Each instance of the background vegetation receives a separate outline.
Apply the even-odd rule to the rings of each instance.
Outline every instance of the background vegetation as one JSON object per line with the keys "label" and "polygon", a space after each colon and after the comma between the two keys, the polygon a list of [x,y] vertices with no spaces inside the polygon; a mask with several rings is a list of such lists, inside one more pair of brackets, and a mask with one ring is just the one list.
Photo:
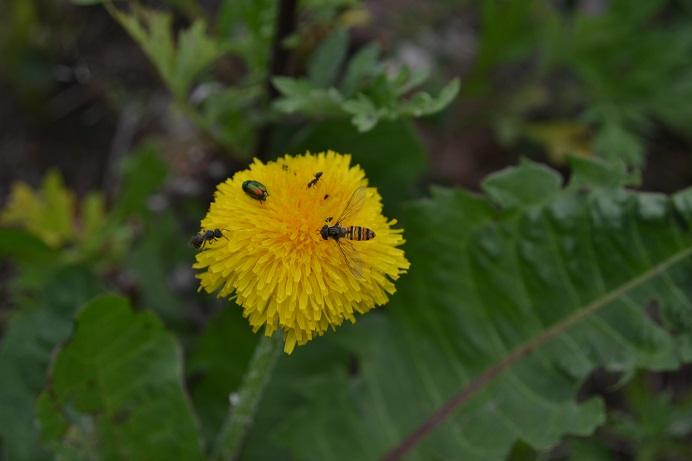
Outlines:
{"label": "background vegetation", "polygon": [[451,415],[405,453],[406,459],[685,460],[692,458],[692,222],[692,104],[692,3],[686,0],[450,0],[431,2],[380,0],[184,0],[115,2],[92,0],[4,0],[0,44],[0,200],[0,458],[9,460],[72,459],[206,459],[257,341],[232,303],[196,292],[189,241],[210,202],[215,185],[251,160],[328,149],[351,153],[383,195],[386,213],[403,221],[412,268],[389,305],[280,358],[242,449],[241,460],[365,460],[383,457],[451,398]]}

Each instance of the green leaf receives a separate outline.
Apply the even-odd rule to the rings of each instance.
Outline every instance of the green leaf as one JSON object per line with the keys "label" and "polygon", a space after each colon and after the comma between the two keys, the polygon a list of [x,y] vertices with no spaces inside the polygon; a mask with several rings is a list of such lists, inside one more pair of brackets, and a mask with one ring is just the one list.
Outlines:
{"label": "green leaf", "polygon": [[401,104],[399,111],[403,114],[408,114],[417,117],[433,114],[441,110],[451,103],[458,93],[460,88],[460,84],[459,79],[453,79],[441,90],[436,98],[427,93],[423,92],[416,93],[411,99]]}
{"label": "green leaf", "polygon": [[76,231],[74,227],[75,199],[74,194],[66,188],[59,172],[55,171],[51,171],[43,178],[41,190],[43,200],[45,204],[45,223],[55,234],[59,235],[61,240],[65,240],[73,237]]}
{"label": "green leaf", "polygon": [[537,32],[541,30],[533,18],[541,16],[536,14],[539,10],[538,5],[521,0],[486,0],[481,3],[480,12],[481,27],[477,54],[474,61],[474,66],[467,80],[464,91],[471,92],[487,91],[488,85],[492,80],[487,74],[496,66],[514,62],[530,53],[536,45],[536,40],[541,37]]}
{"label": "green leaf", "polygon": [[109,10],[114,17],[138,44],[151,60],[163,79],[170,87],[174,87],[175,51],[175,45],[172,30],[172,16],[168,13],[158,12],[154,10],[137,9],[135,14],[129,15],[111,7]]}
{"label": "green leaf", "polygon": [[13,258],[16,261],[28,262],[37,261],[43,258],[51,256],[51,249],[41,240],[37,237],[27,232],[13,229],[6,229],[0,228],[0,256]]}
{"label": "green leaf", "polygon": [[101,232],[106,223],[105,201],[103,195],[99,193],[94,192],[86,195],[81,206],[81,219],[82,231],[85,235],[85,238],[89,238]]}
{"label": "green leaf", "polygon": [[113,219],[122,220],[132,215],[143,214],[147,209],[147,198],[162,186],[167,176],[167,167],[164,161],[160,158],[158,148],[152,144],[146,144],[138,149],[125,159],[122,165],[121,180],[121,187],[112,212]]}
{"label": "green leaf", "polygon": [[342,104],[342,108],[348,113],[352,115],[352,124],[357,127],[360,132],[366,132],[372,129],[387,113],[387,111],[381,108],[376,107],[372,100],[360,93],[356,98],[346,101]]}
{"label": "green leaf", "polygon": [[596,150],[599,155],[610,161],[617,160],[622,160],[631,165],[637,165],[641,166],[644,160],[644,147],[640,138],[633,132],[624,128],[622,125],[614,122],[606,122],[598,132],[594,141]]}
{"label": "green leaf", "polygon": [[57,344],[67,339],[71,329],[72,317],[78,306],[101,291],[100,284],[93,275],[82,267],[76,266],[56,267],[40,259],[33,262],[41,266],[40,274],[34,269],[30,284],[25,280],[27,269],[22,268],[19,278],[23,281],[15,284],[20,286],[31,285],[31,292],[13,290],[13,300],[22,304],[12,313],[5,327],[0,345],[0,451],[4,459],[51,459],[45,447],[39,443],[39,435],[35,422],[34,408],[36,399],[45,385],[46,373],[53,349]]}
{"label": "green leaf", "polygon": [[526,207],[542,203],[551,199],[560,191],[562,180],[559,174],[549,168],[533,162],[525,160],[516,168],[502,170],[487,177],[483,183],[483,189],[489,199],[502,208],[508,209],[522,207]]}
{"label": "green leaf", "polygon": [[624,162],[619,160],[613,161],[609,161],[599,158],[591,158],[580,156],[573,156],[569,158],[571,170],[571,176],[569,187],[574,188],[583,188],[602,187],[611,189],[615,189],[629,184],[629,180]]}
{"label": "green leaf", "polygon": [[272,83],[277,90],[284,96],[292,96],[305,94],[314,88],[312,84],[305,80],[295,79],[288,77],[277,76],[272,78]]}
{"label": "green leaf", "polygon": [[309,115],[318,116],[339,114],[341,111],[340,105],[343,99],[339,92],[332,88],[326,89],[316,88],[313,84],[306,80],[300,79],[294,79],[287,77],[274,77],[271,82],[283,96],[274,103],[277,109],[288,114],[299,112]]}
{"label": "green leaf", "polygon": [[231,146],[240,153],[250,152],[255,142],[255,128],[262,119],[262,114],[260,110],[264,86],[259,84],[237,87],[223,87],[218,84],[211,83],[204,87],[200,87],[206,90],[205,96],[200,103],[206,120],[211,129],[224,144]]}
{"label": "green leaf", "polygon": [[[331,341],[311,342],[303,347],[299,354],[294,354],[290,357],[280,357],[257,410],[253,427],[246,442],[241,458],[254,461],[269,461],[295,459],[279,442],[281,428],[290,423],[291,412],[300,404],[315,398],[324,397],[328,399],[331,393],[319,395],[327,389],[339,389],[336,385],[342,383],[353,366],[353,358],[349,351]],[[329,411],[342,411],[337,407],[330,407]],[[306,432],[310,430],[310,422],[305,427]],[[352,459],[367,459],[354,456]]]}
{"label": "green leaf", "polygon": [[222,0],[217,17],[217,28],[219,36],[224,40],[224,45],[244,60],[249,70],[249,81],[256,82],[263,82],[266,77],[275,25],[275,18],[277,14],[277,3],[273,0]]}
{"label": "green leaf", "polygon": [[573,440],[569,445],[570,451],[569,461],[615,461],[613,456],[607,445],[604,444],[599,441],[592,438],[587,438]]}
{"label": "green leaf", "polygon": [[21,227],[39,237],[49,246],[58,247],[75,238],[76,232],[74,223],[75,209],[75,195],[65,187],[61,174],[56,170],[51,170],[44,176],[40,189],[36,191],[24,183],[18,182],[13,185],[12,192],[5,208],[0,214],[0,224]]}
{"label": "green leaf", "polygon": [[[183,233],[179,223],[171,209],[158,213],[151,213],[141,222],[142,228],[141,236],[135,242],[126,258],[126,266],[141,296],[142,304],[147,306],[163,319],[169,325],[184,327],[186,318],[186,298],[182,293],[174,291],[173,274],[178,271],[183,271],[192,283],[193,276],[189,266],[190,262],[193,258],[193,248],[188,243],[190,236]],[[189,298],[189,291],[185,293]]]}
{"label": "green leaf", "polygon": [[310,58],[307,68],[307,74],[309,79],[316,87],[323,88],[333,85],[347,52],[348,44],[348,31],[337,27],[320,45]]}
{"label": "green leaf", "polygon": [[377,74],[380,70],[377,60],[380,52],[377,42],[369,44],[358,51],[349,62],[341,86],[341,90],[345,95],[350,96],[369,78]]}
{"label": "green leaf", "polygon": [[225,307],[209,321],[207,328],[195,341],[191,349],[187,372],[193,384],[190,389],[194,405],[201,419],[207,440],[213,440],[216,435],[227,412],[229,393],[237,390],[258,339],[248,326],[239,307],[232,304]]}
{"label": "green leaf", "polygon": [[152,61],[164,81],[178,99],[186,100],[188,91],[195,78],[218,57],[223,51],[222,47],[206,33],[206,24],[201,20],[196,20],[189,28],[182,31],[179,35],[177,46],[173,34],[171,14],[139,7],[135,9],[133,14],[129,15],[118,10],[110,5],[109,11],[134,39]]}
{"label": "green leaf", "polygon": [[198,19],[187,29],[180,33],[176,58],[176,74],[175,72],[176,91],[180,94],[185,94],[197,75],[203,70],[221,54],[221,50],[216,41],[206,34],[206,25],[203,21]]}
{"label": "green leaf", "polygon": [[80,225],[80,243],[83,250],[87,253],[97,252],[99,248],[104,242],[111,229],[106,228],[108,224],[105,207],[105,200],[102,194],[97,192],[93,192],[87,194],[81,204]]}
{"label": "green leaf", "polygon": [[412,69],[407,66],[403,66],[393,78],[389,79],[389,83],[391,87],[391,90],[395,96],[402,96],[419,86],[428,78],[428,71],[421,69]]}
{"label": "green leaf", "polygon": [[392,80],[381,75],[377,78],[372,87],[350,99],[344,101],[341,105],[342,110],[352,115],[351,121],[361,132],[365,132],[373,128],[380,120],[387,119],[392,120],[408,116],[418,117],[435,113],[441,110],[449,104],[459,92],[459,79],[453,80],[441,90],[436,98],[425,92],[418,92],[405,99],[399,100],[398,98],[404,97],[409,91],[422,83],[426,76],[422,73],[412,73],[405,68]]}
{"label": "green leaf", "polygon": [[179,345],[151,312],[134,313],[125,299],[114,296],[102,296],[88,303],[78,315],[73,336],[57,355],[50,374],[50,384],[39,400],[39,421],[45,426],[44,436],[60,450],[69,447],[80,449],[81,454],[96,450],[99,456],[108,459],[201,459],[201,448],[195,420],[183,389],[182,376],[182,355]]}
{"label": "green leaf", "polygon": [[367,132],[383,120],[394,120],[406,117],[418,117],[435,113],[447,106],[456,96],[459,90],[459,80],[455,79],[445,86],[436,97],[424,92],[418,92],[409,96],[408,92],[422,83],[426,76],[422,72],[415,73],[404,67],[393,79],[387,76],[381,66],[374,66],[369,69],[362,67],[375,58],[369,50],[377,50],[370,47],[350,69],[343,86],[345,94],[351,94],[358,82],[366,73],[372,77],[362,90],[348,99],[338,90],[332,87],[328,89],[320,87],[313,81],[283,77],[273,77],[272,82],[282,96],[274,102],[275,109],[288,114],[299,113],[317,118],[328,116],[335,117],[349,115],[354,126],[361,132]]}
{"label": "green leaf", "polygon": [[647,135],[651,128],[651,122],[662,123],[684,134],[692,119],[692,110],[686,102],[692,95],[690,80],[692,68],[687,57],[692,51],[692,36],[685,15],[663,17],[669,6],[664,0],[611,1],[600,15],[576,15],[572,18],[562,18],[559,29],[563,36],[553,51],[556,60],[577,76],[577,85],[582,87],[581,100],[586,102],[587,116],[596,123],[596,146],[599,153],[609,158],[617,157],[636,167],[643,166]]}
{"label": "green leaf", "polygon": [[689,437],[692,432],[692,394],[688,393],[684,394],[674,402],[671,389],[653,389],[642,376],[633,381],[625,390],[626,403],[627,411],[617,410],[611,415],[607,429],[609,433],[613,433],[626,440],[634,452],[641,456],[640,459],[688,459],[692,453],[692,448],[689,443]]}
{"label": "green leaf", "polygon": [[[368,314],[351,327],[342,327],[334,336],[357,356],[358,373],[310,390],[312,404],[298,408],[286,421],[280,438],[295,458],[304,460],[379,459],[453,397],[460,399],[451,416],[405,455],[406,460],[427,459],[503,460],[519,439],[541,452],[557,445],[566,434],[589,435],[605,421],[603,401],[596,397],[577,402],[576,393],[594,368],[602,368],[628,376],[636,369],[673,370],[681,365],[685,351],[678,348],[681,340],[688,340],[692,321],[692,237],[688,224],[692,218],[692,188],[674,197],[601,188],[586,192],[570,187],[556,191],[557,176],[529,163],[494,177],[484,187],[503,203],[523,206],[498,215],[490,199],[448,189],[434,189],[432,198],[414,203],[403,216],[411,272],[397,284],[399,291],[383,314]],[[653,299],[660,308],[660,324],[649,318],[645,309]],[[538,182],[527,190],[520,178]]]}

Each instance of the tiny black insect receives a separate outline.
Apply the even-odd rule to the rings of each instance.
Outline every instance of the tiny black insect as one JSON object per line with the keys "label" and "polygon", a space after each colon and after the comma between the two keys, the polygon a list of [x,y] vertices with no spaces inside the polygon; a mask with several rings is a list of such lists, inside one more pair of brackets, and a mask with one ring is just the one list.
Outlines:
{"label": "tiny black insect", "polygon": [[211,230],[202,231],[196,234],[191,238],[190,243],[194,248],[199,249],[203,247],[206,243],[215,241],[218,239],[223,237],[221,230],[215,229]]}
{"label": "tiny black insect", "polygon": [[307,184],[307,188],[310,188],[316,185],[323,174],[323,172],[319,171],[314,174],[314,178]]}
{"label": "tiny black insect", "polygon": [[287,164],[282,164],[281,167],[283,171],[288,171],[289,169]]}
{"label": "tiny black insect", "polygon": [[325,194],[323,198],[323,200],[325,200],[329,198],[329,194]]}

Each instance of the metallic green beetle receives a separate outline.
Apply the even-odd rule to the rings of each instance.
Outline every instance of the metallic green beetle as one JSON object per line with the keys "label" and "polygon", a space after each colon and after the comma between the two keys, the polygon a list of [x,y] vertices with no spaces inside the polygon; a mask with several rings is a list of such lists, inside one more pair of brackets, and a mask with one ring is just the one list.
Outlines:
{"label": "metallic green beetle", "polygon": [[242,187],[243,191],[250,197],[261,202],[265,202],[269,194],[266,187],[261,183],[257,181],[253,180],[247,180],[243,182]]}

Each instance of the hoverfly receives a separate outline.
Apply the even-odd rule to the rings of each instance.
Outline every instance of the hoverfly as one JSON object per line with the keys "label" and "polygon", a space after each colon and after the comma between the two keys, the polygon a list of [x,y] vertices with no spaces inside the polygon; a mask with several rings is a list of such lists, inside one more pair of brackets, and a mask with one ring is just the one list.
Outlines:
{"label": "hoverfly", "polygon": [[323,174],[323,172],[319,171],[314,174],[314,178],[307,184],[307,188],[310,188],[316,185]]}
{"label": "hoverfly", "polygon": [[[365,203],[367,187],[359,187],[353,192],[340,216],[335,221],[331,216],[326,219],[324,224],[320,231],[321,237],[325,240],[334,240],[347,266],[353,275],[357,278],[362,278],[362,261],[357,251],[351,241],[372,240],[375,236],[375,232],[368,228],[363,226],[342,226],[342,223],[360,211]],[[334,224],[330,225],[333,220]]]}
{"label": "hoverfly", "polygon": [[265,202],[269,194],[266,187],[261,183],[257,181],[253,180],[247,180],[243,182],[242,187],[243,191],[250,197],[261,202]]}
{"label": "hoverfly", "polygon": [[223,237],[222,231],[218,229],[202,231],[196,234],[191,238],[190,243],[195,249],[199,249],[203,247],[205,243],[215,242],[218,239]]}

